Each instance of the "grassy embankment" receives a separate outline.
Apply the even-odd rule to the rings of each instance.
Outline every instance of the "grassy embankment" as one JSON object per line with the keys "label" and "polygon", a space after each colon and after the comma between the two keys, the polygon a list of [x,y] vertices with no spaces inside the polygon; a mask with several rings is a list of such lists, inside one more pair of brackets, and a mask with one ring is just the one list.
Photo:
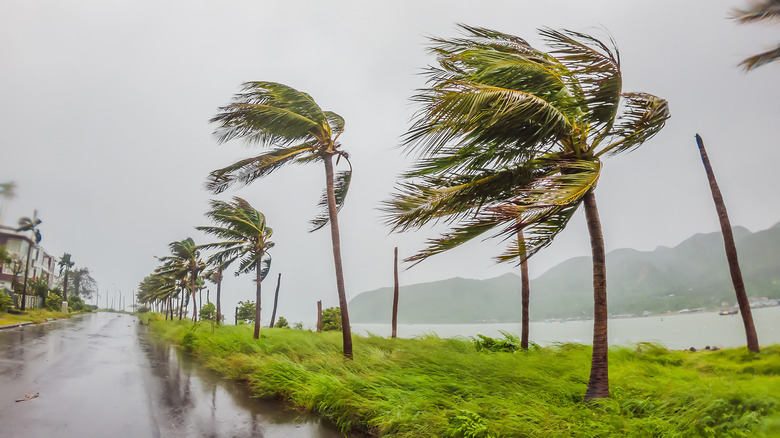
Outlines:
{"label": "grassy embankment", "polygon": [[75,313],[70,313],[56,312],[41,308],[33,309],[27,310],[18,314],[13,314],[4,312],[0,312],[0,325],[12,324],[29,321],[36,323],[40,323],[44,322],[48,319],[59,319],[68,318],[85,312]]}
{"label": "grassy embankment", "polygon": [[253,340],[250,326],[224,326],[213,330],[206,324],[194,328],[190,322],[152,320],[152,331],[194,353],[203,363],[230,378],[244,380],[258,397],[283,399],[300,408],[318,412],[345,430],[358,429],[380,436],[409,437],[598,437],[621,436],[652,437],[711,437],[780,436],[780,346],[767,347],[757,356],[742,348],[708,352],[670,351],[656,345],[642,344],[634,348],[613,348],[610,353],[610,371],[612,398],[589,404],[582,403],[589,373],[590,347],[570,344],[515,353],[477,352],[472,341],[427,336],[416,339],[390,339],[370,336],[354,338],[355,361],[345,361],[341,356],[341,333],[322,333],[285,329],[264,329],[259,340]]}

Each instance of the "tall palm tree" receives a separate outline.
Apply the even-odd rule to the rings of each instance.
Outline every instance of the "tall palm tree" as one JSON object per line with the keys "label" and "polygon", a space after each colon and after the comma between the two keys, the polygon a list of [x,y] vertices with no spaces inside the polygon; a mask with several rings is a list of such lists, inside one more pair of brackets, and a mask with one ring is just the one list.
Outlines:
{"label": "tall palm tree", "polygon": [[180,241],[171,242],[168,247],[172,255],[159,258],[163,263],[158,272],[164,275],[169,275],[179,280],[179,284],[186,291],[187,297],[191,298],[193,303],[193,320],[197,322],[197,303],[195,296],[197,281],[201,272],[205,269],[205,264],[200,258],[200,254],[199,247],[195,245],[193,239],[189,237]]}
{"label": "tall palm tree", "polygon": [[205,215],[216,222],[218,226],[200,226],[195,228],[224,240],[222,241],[203,245],[199,248],[218,250],[211,258],[213,264],[228,265],[234,261],[238,261],[239,265],[236,275],[255,271],[256,293],[256,301],[254,333],[254,338],[258,340],[261,323],[261,282],[267,275],[270,269],[271,258],[268,252],[274,245],[270,238],[273,232],[271,228],[267,226],[265,216],[240,197],[234,197],[232,202],[212,200],[210,204],[211,208]]}
{"label": "tall palm tree", "polygon": [[[64,269],[65,274],[63,284],[63,301],[67,301],[68,279],[69,270],[76,264],[71,261],[71,255],[65,252],[58,262],[60,269],[60,275],[62,275]],[[76,294],[78,296],[78,290]]]}
{"label": "tall palm tree", "polygon": [[[547,245],[563,229],[580,205],[584,205],[593,256],[594,326],[592,365],[586,399],[609,397],[605,252],[594,192],[601,170],[603,157],[634,149],[659,131],[669,116],[667,102],[647,93],[623,93],[619,56],[613,41],[611,47],[590,36],[578,32],[543,29],[538,32],[552,49],[549,53],[534,48],[521,38],[487,29],[461,26],[466,38],[433,40],[432,52],[438,56],[439,67],[428,70],[429,86],[414,98],[423,106],[406,138],[407,150],[418,155],[416,168],[406,173],[397,193],[385,206],[390,213],[388,221],[397,232],[417,228],[429,222],[442,220],[452,228],[439,238],[429,240],[426,248],[406,260],[418,262],[490,231],[512,242],[497,261],[523,261]],[[524,239],[510,239],[523,230]]]}
{"label": "tall palm tree", "polygon": [[[245,185],[271,173],[286,164],[322,161],[325,168],[326,191],[318,204],[325,210],[312,221],[313,231],[330,223],[332,246],[342,323],[343,353],[346,358],[352,358],[352,343],[343,273],[337,213],[343,205],[350,183],[352,172],[347,153],[342,150],[338,138],[344,130],[344,119],[334,112],[322,110],[309,95],[282,84],[271,82],[248,82],[243,85],[243,91],[235,96],[233,102],[223,108],[211,121],[220,124],[215,133],[220,143],[239,138],[245,139],[246,143],[275,148],[257,156],[239,161],[231,165],[212,172],[207,188],[217,194],[235,184]],[[343,157],[350,169],[334,173],[333,156],[337,157],[336,166]]]}
{"label": "tall palm tree", "polygon": [[702,138],[697,134],[695,136],[715,204],[724,241],[725,251],[734,288],[745,330],[748,349],[756,353],[760,351],[759,344],[750,306],[743,280],[732,230],[723,198],[713,172]]}
{"label": "tall palm tree", "polygon": [[222,324],[221,301],[221,285],[223,278],[223,271],[227,266],[218,262],[214,265],[215,262],[211,258],[207,260],[207,264],[214,267],[205,273],[206,279],[217,285],[216,296],[216,318],[217,324]]}
{"label": "tall palm tree", "polygon": [[37,216],[37,210],[35,210],[32,218],[28,217],[23,217],[19,219],[17,232],[24,232],[29,231],[31,236],[30,239],[31,244],[28,246],[28,250],[23,283],[21,309],[23,312],[26,308],[27,285],[29,274],[29,267],[33,246],[37,246],[40,242],[42,238],[38,227],[42,222]]}
{"label": "tall palm tree", "polygon": [[[748,8],[744,9],[734,9],[732,17],[742,24],[766,20],[773,20],[780,21],[780,0],[753,0]],[[747,72],[769,63],[780,60],[780,43],[777,46],[765,52],[750,57],[744,60],[739,64]]]}

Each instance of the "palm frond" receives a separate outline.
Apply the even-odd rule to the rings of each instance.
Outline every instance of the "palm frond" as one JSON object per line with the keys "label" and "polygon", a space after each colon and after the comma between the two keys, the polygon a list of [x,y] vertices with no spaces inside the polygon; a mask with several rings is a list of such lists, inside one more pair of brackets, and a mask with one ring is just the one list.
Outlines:
{"label": "palm frond", "polygon": [[345,121],[342,117],[334,112],[330,111],[325,111],[324,114],[330,127],[333,136],[337,137],[344,131]]}
{"label": "palm frond", "polygon": [[747,23],[769,19],[780,19],[780,0],[760,0],[756,1],[752,1],[749,7],[745,9],[734,9],[732,12],[731,17],[741,23]]}
{"label": "palm frond", "polygon": [[[343,207],[346,196],[348,192],[352,176],[351,163],[349,170],[341,171],[337,172],[334,178],[334,190],[337,212]],[[315,218],[310,221],[312,228],[308,231],[312,232],[317,231],[329,223],[329,213],[328,208],[327,189],[321,197],[318,205],[320,212]]]}
{"label": "palm frond", "polygon": [[217,194],[236,184],[247,185],[257,179],[268,175],[284,165],[298,161],[301,155],[314,150],[315,145],[311,143],[304,143],[296,146],[275,149],[258,156],[241,160],[231,165],[211,172],[205,186],[207,190]]}
{"label": "palm frond", "polygon": [[568,30],[557,31],[549,28],[539,29],[541,35],[553,49],[551,53],[555,58],[565,65],[571,74],[569,88],[575,94],[580,96],[584,105],[582,118],[590,124],[588,135],[593,139],[594,145],[599,143],[604,134],[609,131],[618,110],[622,86],[619,53],[614,40],[610,37],[612,48],[590,35]]}
{"label": "palm frond", "polygon": [[625,106],[608,135],[610,144],[597,153],[597,157],[604,154],[614,155],[637,147],[657,134],[664,126],[666,121],[670,116],[669,107],[667,101],[651,94],[635,92],[622,94],[625,100]]}
{"label": "palm frond", "polygon": [[770,50],[750,57],[741,62],[739,66],[743,68],[743,70],[747,72],[755,69],[766,64],[773,62],[780,61],[780,44],[778,46]]}
{"label": "palm frond", "polygon": [[220,112],[209,122],[220,124],[214,133],[220,143],[237,138],[241,138],[250,143],[283,146],[313,139],[325,139],[330,138],[325,114],[309,95],[282,84],[271,82],[246,82],[242,92],[234,96],[232,103],[220,108]]}

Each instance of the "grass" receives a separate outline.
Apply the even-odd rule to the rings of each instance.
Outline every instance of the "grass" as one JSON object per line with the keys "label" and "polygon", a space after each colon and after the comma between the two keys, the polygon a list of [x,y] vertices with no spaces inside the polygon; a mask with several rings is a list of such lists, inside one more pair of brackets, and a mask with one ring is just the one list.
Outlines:
{"label": "grass", "polygon": [[252,339],[251,326],[222,326],[213,331],[209,325],[194,326],[188,321],[165,322],[156,317],[140,315],[141,321],[151,320],[152,331],[195,354],[204,364],[230,378],[245,381],[257,397],[283,399],[300,408],[319,413],[345,430],[362,430],[378,436],[407,437],[637,437],[711,437],[780,436],[780,346],[765,347],[759,355],[742,348],[708,352],[670,351],[658,345],[640,344],[633,348],[612,348],[610,352],[611,398],[591,403],[582,403],[588,380],[591,347],[569,343],[525,352],[478,352],[474,342],[466,339],[441,339],[433,335],[412,339],[392,339],[354,336],[355,361],[344,360],[341,355],[341,336],[339,332],[322,333],[285,329],[263,329],[258,340]]}
{"label": "grass", "polygon": [[34,309],[29,309],[19,314],[13,314],[4,312],[0,312],[0,325],[12,324],[29,321],[36,323],[40,323],[44,322],[48,319],[60,319],[69,318],[76,315],[84,313],[85,312],[79,312],[67,313],[52,311],[41,308]]}

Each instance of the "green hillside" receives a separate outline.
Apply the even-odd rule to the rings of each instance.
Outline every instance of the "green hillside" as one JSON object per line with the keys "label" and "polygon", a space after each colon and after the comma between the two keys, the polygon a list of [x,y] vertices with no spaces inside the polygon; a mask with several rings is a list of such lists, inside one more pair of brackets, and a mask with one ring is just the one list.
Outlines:
{"label": "green hillside", "polygon": [[[735,301],[720,232],[694,235],[673,248],[663,247],[647,252],[630,249],[618,249],[607,254],[609,308],[611,314],[640,314],[646,311],[653,313],[700,307],[717,310],[724,301],[732,305]],[[457,278],[400,287],[399,323],[465,323],[518,321],[520,313],[520,276],[510,273],[492,279],[480,280]],[[576,257],[559,264],[531,282],[531,319],[536,320],[592,316],[591,257]],[[748,296],[780,298],[780,222],[769,229],[753,233],[742,227],[733,228]],[[355,323],[389,323],[393,288],[387,287],[359,294],[349,302],[351,318]]]}

